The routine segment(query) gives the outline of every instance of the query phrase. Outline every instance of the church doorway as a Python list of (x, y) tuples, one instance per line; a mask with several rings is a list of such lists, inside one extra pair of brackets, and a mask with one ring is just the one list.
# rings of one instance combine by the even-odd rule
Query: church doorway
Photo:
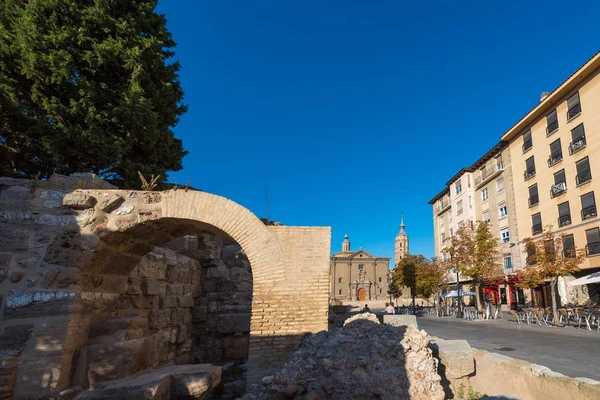
[(360, 290), (359, 288), (357, 295), (358, 301), (362, 301), (366, 300), (367, 296), (367, 292), (365, 288), (361, 288)]

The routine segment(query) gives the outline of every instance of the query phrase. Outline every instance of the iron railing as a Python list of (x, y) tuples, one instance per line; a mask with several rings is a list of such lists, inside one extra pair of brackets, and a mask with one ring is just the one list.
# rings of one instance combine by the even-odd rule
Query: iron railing
[(596, 205), (592, 205), (582, 209), (581, 212), (582, 220), (588, 219), (593, 217), (597, 216), (597, 212)]
[(525, 152), (531, 148), (532, 146), (532, 140), (530, 139), (523, 143), (522, 148), (523, 152)]
[(546, 131), (548, 137), (558, 129), (558, 120), (555, 120), (547, 126)]
[(529, 197), (529, 207), (531, 207), (538, 204), (539, 202), (539, 195), (537, 194), (535, 194)]
[(587, 182), (591, 180), (592, 178), (590, 169), (585, 171), (581, 172), (576, 175), (576, 181), (577, 185), (579, 185)]
[(570, 247), (570, 248), (563, 249), (563, 257), (566, 258), (575, 258), (576, 254), (575, 248), (574, 247)]
[(542, 232), (543, 230), (542, 224), (540, 223), (532, 226), (532, 234), (534, 235)]
[(576, 116), (581, 113), (581, 105), (582, 104), (578, 103), (568, 110), (567, 115), (567, 120), (570, 120)]
[(563, 157), (561, 149), (551, 154), (548, 159), (548, 166), (550, 167), (558, 163), (558, 162), (562, 161)]
[(571, 142), (569, 146), (569, 154), (573, 154), (579, 151), (585, 147), (586, 145), (586, 140), (585, 135), (582, 135)]
[(534, 167), (527, 169), (524, 173), (524, 179), (527, 180), (535, 176), (536, 172), (535, 167)]
[(566, 182), (560, 182), (551, 186), (551, 197), (553, 198), (562, 194), (566, 192), (567, 191), (567, 187)]
[(586, 245), (586, 254), (589, 255), (593, 255), (600, 254), (600, 242), (594, 242)]
[(569, 214), (567, 214), (559, 216), (558, 221), (558, 226), (560, 227), (571, 224), (571, 222), (572, 224), (570, 212)]

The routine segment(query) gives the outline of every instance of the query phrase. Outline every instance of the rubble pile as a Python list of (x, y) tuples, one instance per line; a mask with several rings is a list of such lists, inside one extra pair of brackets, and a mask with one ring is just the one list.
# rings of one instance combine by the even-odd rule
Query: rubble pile
[(368, 313), (361, 313), (347, 320), (342, 328), (327, 332), (323, 331), (308, 338), (291, 359), (276, 375), (265, 377), (258, 385), (254, 385), (244, 399), (248, 400), (289, 399), (390, 399), (440, 400), (444, 399), (444, 393), (437, 370), (437, 365), (429, 347), (429, 335), (411, 326), (394, 327), (380, 324), (375, 315)]

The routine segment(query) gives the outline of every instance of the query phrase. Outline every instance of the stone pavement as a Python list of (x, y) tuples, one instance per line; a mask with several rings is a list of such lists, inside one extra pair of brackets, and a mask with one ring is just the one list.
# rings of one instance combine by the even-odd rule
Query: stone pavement
[(423, 329), (432, 336), (437, 336), (444, 339), (466, 339), (472, 347), (503, 354), (507, 356), (524, 360), (545, 366), (555, 371), (571, 377), (585, 377), (600, 380), (600, 332), (570, 327), (560, 328), (521, 324), (504, 319), (497, 320), (467, 321), (451, 317), (436, 317), (426, 316), (418, 318), (419, 329)]

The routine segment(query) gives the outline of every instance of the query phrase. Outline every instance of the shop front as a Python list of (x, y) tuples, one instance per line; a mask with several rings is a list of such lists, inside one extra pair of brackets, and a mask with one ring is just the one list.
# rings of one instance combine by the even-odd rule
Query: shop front
[(518, 306), (526, 304), (525, 294), (522, 288), (518, 287), (521, 277), (517, 274), (511, 274), (513, 275), (508, 275), (494, 281), (488, 281), (484, 287), (484, 292), (485, 300), (491, 301), (492, 305), (496, 306), (500, 303), (502, 311), (516, 310)]

